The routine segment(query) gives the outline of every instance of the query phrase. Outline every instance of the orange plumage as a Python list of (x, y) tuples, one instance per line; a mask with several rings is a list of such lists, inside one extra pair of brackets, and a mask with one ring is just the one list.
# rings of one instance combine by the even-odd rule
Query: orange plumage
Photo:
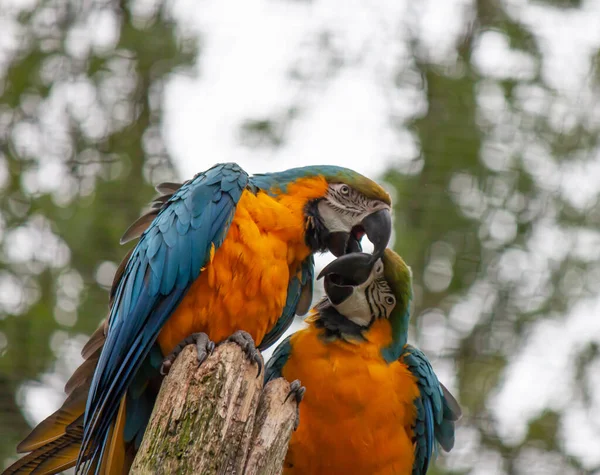
[(283, 368), (283, 375), (289, 382), (298, 378), (307, 389), (300, 406), (300, 423), (297, 431), (293, 433), (284, 467), (284, 474), (345, 474), (395, 474), (408, 475), (412, 473), (414, 454), (412, 430), (416, 416), (414, 401), (419, 394), (415, 377), (401, 361), (386, 363), (380, 349), (391, 342), (391, 330), (388, 320), (379, 320), (364, 334), (366, 341), (351, 343), (341, 340), (324, 342), (320, 335), (321, 330), (312, 325), (292, 335), (290, 355)]
[(231, 227), (224, 242), (214, 254), (212, 260), (187, 292), (186, 296), (161, 330), (158, 340), (162, 353), (166, 356), (182, 340), (193, 332), (205, 332), (214, 342), (222, 341), (237, 330), (245, 329), (258, 344), (276, 322), (286, 302), (289, 278), (298, 271), (301, 263), (311, 252), (304, 240), (304, 208), (308, 201), (323, 196), (327, 189), (327, 182), (321, 177), (301, 179), (289, 185), (287, 194), (273, 197), (261, 191), (256, 195), (246, 190), (239, 201)]

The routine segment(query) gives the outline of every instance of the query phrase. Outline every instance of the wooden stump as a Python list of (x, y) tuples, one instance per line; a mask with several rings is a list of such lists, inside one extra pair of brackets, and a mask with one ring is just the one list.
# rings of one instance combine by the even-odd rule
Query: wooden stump
[(281, 473), (284, 459), (288, 449), (288, 445), (297, 417), (297, 404), (290, 399), (286, 403), (285, 400), (290, 390), (290, 385), (283, 377), (269, 382), (263, 391), (257, 412), (252, 439), (244, 473), (246, 475), (273, 475)]
[(176, 360), (163, 383), (141, 446), (131, 469), (130, 474), (277, 474), (281, 471), (296, 416), (296, 402), (291, 398), (284, 404), (289, 388), (287, 381), (280, 379), (270, 382), (263, 392), (263, 373), (257, 378), (257, 365), (250, 363), (236, 343), (226, 343), (217, 347), (215, 351), (202, 365), (198, 366), (196, 348), (192, 345), (186, 347)]

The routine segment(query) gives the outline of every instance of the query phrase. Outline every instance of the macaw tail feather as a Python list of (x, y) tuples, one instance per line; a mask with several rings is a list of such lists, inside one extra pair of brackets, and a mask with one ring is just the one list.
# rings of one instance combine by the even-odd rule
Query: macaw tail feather
[(129, 456), (130, 452), (127, 449), (124, 439), (124, 434), (126, 418), (126, 397), (123, 396), (115, 422), (112, 424), (107, 437), (107, 442), (102, 451), (102, 455), (100, 463), (100, 469), (99, 473), (103, 475), (126, 475), (133, 461), (133, 457)]
[[(64, 428), (64, 433), (60, 436), (51, 440), (40, 446), (8, 468), (3, 474), (7, 475), (23, 475), (27, 474), (38, 475), (54, 475), (75, 466), (80, 452), (83, 435), (83, 423), (84, 417), (83, 412), (75, 421)], [(128, 473), (133, 461), (135, 453), (131, 450), (127, 450), (123, 437), (126, 416), (125, 397), (120, 406), (117, 418), (111, 427), (102, 455), (99, 473), (106, 475), (124, 475)], [(96, 462), (92, 460), (89, 466), (89, 473), (95, 473)]]
[(43, 421), (36, 427), (32, 431), (17, 447), (17, 452), (22, 453), (35, 451), (44, 447), (59, 439), (66, 434), (69, 427), (81, 418), (81, 425), (83, 422), (83, 415), (85, 411), (87, 396), (87, 388), (79, 388), (73, 391), (64, 403), (62, 407)]
[[(63, 433), (58, 437), (48, 434), (44, 439), (44, 444), (36, 443), (36, 449), (10, 466), (4, 473), (4, 475), (13, 474), (31, 474), (50, 475), (59, 473), (75, 465), (80, 448), (83, 434), (83, 412), (79, 417), (70, 424), (66, 426), (62, 426)], [(62, 410), (62, 408), (54, 414), (44, 422), (54, 416)], [(44, 436), (41, 431), (39, 436)]]
[(105, 339), (106, 325), (104, 322), (92, 336), (82, 352), (85, 360), (68, 381), (65, 387), (67, 398), (61, 407), (34, 428), (31, 432), (17, 447), (17, 453), (29, 453), (4, 471), (2, 475), (17, 474), (25, 474), (48, 475), (59, 473), (75, 465), (80, 451), (83, 434), (84, 415), (90, 386), (96, 366)]
[(3, 474), (31, 474), (50, 475), (58, 473), (75, 466), (81, 443), (81, 436), (75, 438), (66, 435), (34, 451), (19, 460), (7, 469)]

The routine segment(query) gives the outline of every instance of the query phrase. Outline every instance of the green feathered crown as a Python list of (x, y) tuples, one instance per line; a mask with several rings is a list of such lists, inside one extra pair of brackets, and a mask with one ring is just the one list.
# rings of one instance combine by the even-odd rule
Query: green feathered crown
[(374, 199), (382, 201), (391, 206), (391, 199), (389, 195), (379, 184), (372, 180), (357, 172), (347, 168), (329, 165), (318, 165), (290, 169), (285, 171), (265, 174), (257, 174), (251, 177), (250, 182), (265, 191), (278, 190), (285, 193), (287, 185), (299, 179), (319, 176), (323, 176), (328, 183), (343, 183), (350, 186), (370, 199)]
[(385, 250), (382, 260), (384, 265), (384, 275), (387, 282), (389, 284), (396, 299), (396, 304), (389, 318), (392, 328), (392, 334), (393, 340), (391, 345), (383, 350), (384, 357), (388, 361), (393, 361), (399, 358), (403, 349), (407, 342), (407, 336), (410, 313), (410, 305), (412, 298), (412, 274), (411, 270), (400, 256), (389, 248)]

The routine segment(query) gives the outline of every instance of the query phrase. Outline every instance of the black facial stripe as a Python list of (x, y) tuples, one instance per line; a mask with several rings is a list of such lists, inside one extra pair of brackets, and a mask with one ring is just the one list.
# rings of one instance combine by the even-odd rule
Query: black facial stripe
[(381, 293), (384, 294), (392, 294), (391, 288), (390, 287), (388, 283), (384, 279), (380, 279), (379, 281), (378, 279), (378, 284), (381, 290)]
[(329, 201), (329, 205), (339, 214), (344, 215), (350, 215), (354, 216), (359, 214), (362, 212), (359, 210), (355, 210), (352, 208), (343, 208), (339, 206), (336, 202)]
[(386, 316), (386, 309), (384, 304), (383, 303), (383, 296), (381, 292), (380, 286), (379, 286), (377, 281), (376, 280), (377, 290), (376, 295), (375, 293), (377, 307), (379, 311), (377, 318), (381, 318)]
[(379, 282), (380, 286), (380, 294), (382, 302), (382, 305), (384, 305), (386, 318), (390, 316), (391, 310), (385, 302), (387, 297), (389, 296), (393, 296), (392, 290), (391, 289), (388, 283), (383, 279), (382, 278)]
[(359, 205), (364, 207), (367, 203), (368, 202), (367, 198), (363, 195), (361, 194), (357, 194), (356, 197), (356, 201)]
[(376, 280), (365, 289), (365, 294), (369, 307), (372, 317), (371, 321), (384, 317), (386, 314), (385, 307), (382, 303), (377, 281)]
[[(330, 188), (328, 191), (328, 195), (336, 201), (344, 204), (344, 208), (340, 210), (334, 202), (330, 201), (330, 205), (341, 212), (346, 211), (346, 214), (359, 214), (367, 208), (368, 200), (365, 196), (351, 188), (349, 193), (345, 195), (336, 189)], [(354, 213), (347, 212), (349, 211), (354, 211)]]
[(373, 304), (375, 299), (374, 298), (375, 285), (371, 284), (365, 290), (365, 295), (367, 303), (369, 307), (369, 311), (371, 316), (372, 316), (371, 320), (372, 322), (376, 315), (375, 309), (374, 311)]
[(391, 295), (391, 290), (388, 283), (382, 278), (380, 278), (373, 281), (365, 290), (365, 297), (369, 306), (369, 310), (372, 316), (371, 322), (372, 320), (380, 318), (387, 318), (389, 312), (385, 300), (388, 295)]

